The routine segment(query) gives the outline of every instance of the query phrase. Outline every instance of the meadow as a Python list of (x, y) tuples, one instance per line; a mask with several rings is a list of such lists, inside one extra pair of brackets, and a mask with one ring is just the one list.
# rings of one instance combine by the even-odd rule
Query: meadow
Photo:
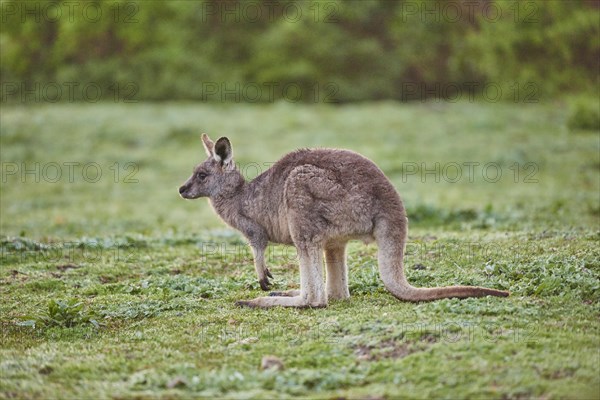
[[(0, 191), (1, 300), (0, 398), (122, 399), (211, 397), (226, 398), (545, 398), (600, 398), (599, 358), (600, 276), (600, 137), (597, 131), (568, 129), (570, 103), (566, 100), (532, 104), (469, 102), (378, 102), (346, 105), (254, 104), (148, 103), (65, 104), (3, 107), (0, 130), (2, 171)], [(375, 245), (352, 243), (349, 250), (351, 300), (332, 302), (326, 309), (247, 309), (234, 306), (235, 301), (263, 295), (254, 274), (251, 254), (240, 235), (222, 223), (205, 200), (184, 201), (176, 190), (205, 156), (199, 139), (202, 132), (231, 139), (236, 162), (247, 179), (252, 179), (287, 152), (302, 147), (338, 147), (352, 149), (376, 161), (404, 198), (410, 223), (406, 260), (407, 279), (416, 286), (479, 285), (511, 291), (509, 298), (450, 299), (416, 304), (399, 301), (386, 291), (378, 275)], [(293, 247), (270, 246), (267, 257), (276, 290), (298, 287), (297, 263)], [(278, 356), (284, 368), (261, 369), (263, 356)]]

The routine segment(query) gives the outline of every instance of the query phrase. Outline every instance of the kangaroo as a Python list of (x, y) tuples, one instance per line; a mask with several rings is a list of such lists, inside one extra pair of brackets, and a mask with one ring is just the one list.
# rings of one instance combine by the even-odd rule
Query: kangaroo
[[(228, 138), (222, 136), (214, 143), (206, 134), (202, 134), (202, 141), (208, 158), (194, 168), (192, 176), (178, 189), (182, 198), (189, 199), (207, 197), (214, 210), (227, 224), (241, 232), (247, 239), (252, 249), (256, 271), (261, 288), (267, 292), (270, 288), (269, 278), (273, 278), (265, 263), (265, 251), (269, 242), (295, 246), (299, 257), (300, 289), (272, 293), (267, 297), (235, 302), (240, 306), (268, 308), (274, 306), (297, 307), (326, 307), (330, 299), (349, 299), (345, 244), (354, 239), (377, 242), (380, 275), (386, 288), (398, 299), (415, 302), (449, 298), (481, 297), (486, 295), (505, 297), (510, 294), (505, 291), (480, 287), (458, 286), (418, 288), (409, 284), (404, 273), (403, 259), (407, 236), (408, 220), (400, 196), (386, 176), (372, 161), (352, 151), (336, 149), (302, 149), (287, 154), (270, 168), (250, 182), (246, 182), (234, 163), (232, 147)], [(323, 278), (323, 253), (326, 267), (326, 285)]]

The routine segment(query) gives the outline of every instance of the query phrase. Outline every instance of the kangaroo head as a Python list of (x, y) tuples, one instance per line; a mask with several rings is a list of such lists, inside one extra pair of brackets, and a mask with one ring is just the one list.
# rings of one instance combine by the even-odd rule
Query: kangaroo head
[(233, 158), (233, 153), (230, 141), (225, 137), (221, 137), (214, 144), (206, 134), (202, 134), (202, 141), (208, 158), (194, 168), (193, 172), (189, 179), (179, 188), (179, 192), (182, 197), (186, 199), (195, 199), (201, 197), (213, 197), (231, 194), (237, 190), (244, 181), (243, 177), (236, 168)]

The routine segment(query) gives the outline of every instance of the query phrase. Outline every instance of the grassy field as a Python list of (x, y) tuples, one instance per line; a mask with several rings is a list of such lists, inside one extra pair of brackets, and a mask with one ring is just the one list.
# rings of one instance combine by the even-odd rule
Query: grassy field
[[(422, 103), (403, 105), (386, 102), (336, 107), (291, 105), (104, 104), (3, 107), (1, 123), (1, 303), (0, 398), (173, 398), (196, 397), (259, 398), (287, 397), (334, 398), (600, 398), (599, 357), (600, 278), (600, 137), (597, 132), (567, 130), (568, 107), (559, 102), (546, 104)], [(249, 251), (239, 234), (221, 224), (205, 200), (183, 201), (176, 190), (204, 155), (198, 135), (229, 136), (240, 168), (249, 180), (287, 152), (300, 147), (345, 147), (372, 159), (386, 172), (405, 200), (410, 223), (406, 262), (409, 280), (416, 286), (468, 284), (511, 290), (510, 298), (453, 299), (421, 304), (402, 303), (386, 292), (377, 274), (376, 247), (352, 243), (349, 250), (351, 300), (331, 303), (327, 309), (241, 309), (233, 302), (261, 295)], [(267, 259), (278, 289), (299, 287), (294, 248), (270, 246)], [(261, 370), (261, 359), (268, 354), (279, 358), (285, 367)]]

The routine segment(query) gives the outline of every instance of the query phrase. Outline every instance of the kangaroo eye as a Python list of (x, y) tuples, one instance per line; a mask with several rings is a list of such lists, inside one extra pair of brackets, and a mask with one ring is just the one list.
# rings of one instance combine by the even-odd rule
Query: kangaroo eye
[(207, 174), (202, 172), (198, 172), (197, 174), (197, 178), (201, 180), (202, 180), (206, 179), (207, 175)]

